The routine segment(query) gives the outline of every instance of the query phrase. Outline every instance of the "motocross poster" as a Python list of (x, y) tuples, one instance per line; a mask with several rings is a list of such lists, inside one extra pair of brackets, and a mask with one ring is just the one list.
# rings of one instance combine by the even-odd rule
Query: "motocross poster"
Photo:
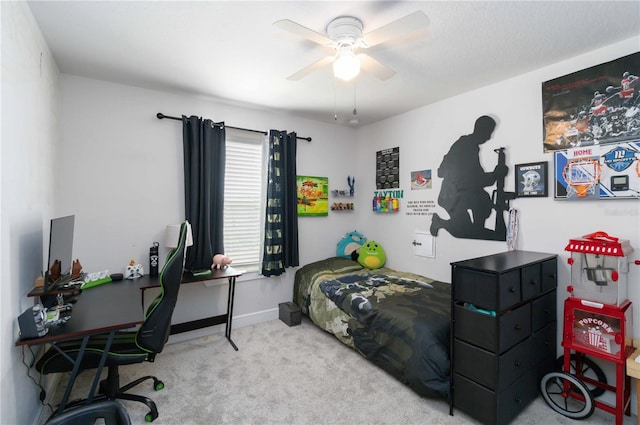
[(621, 142), (640, 138), (640, 53), (640, 51), (617, 59), (542, 83), (543, 110), (544, 152), (548, 152), (579, 147)]

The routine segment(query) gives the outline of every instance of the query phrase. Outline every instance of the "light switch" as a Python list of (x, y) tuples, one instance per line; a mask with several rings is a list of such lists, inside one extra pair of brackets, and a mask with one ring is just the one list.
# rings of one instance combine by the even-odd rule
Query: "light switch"
[(435, 258), (434, 244), (434, 240), (433, 236), (429, 233), (425, 232), (415, 232), (414, 239), (414, 255), (426, 257)]

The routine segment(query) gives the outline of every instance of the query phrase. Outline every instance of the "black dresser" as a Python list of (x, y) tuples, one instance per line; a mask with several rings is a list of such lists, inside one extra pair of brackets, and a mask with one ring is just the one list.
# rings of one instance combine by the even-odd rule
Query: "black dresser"
[(556, 357), (556, 313), (557, 255), (524, 251), (511, 251), (452, 263), (452, 301), (451, 374), (452, 392), (450, 410), (459, 409), (483, 423), (501, 425), (509, 423), (533, 400), (538, 396), (540, 379), (547, 373), (553, 370)]

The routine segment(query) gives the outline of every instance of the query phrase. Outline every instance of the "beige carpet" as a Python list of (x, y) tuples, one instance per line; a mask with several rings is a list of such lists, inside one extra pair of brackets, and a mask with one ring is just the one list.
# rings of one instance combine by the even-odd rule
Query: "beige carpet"
[[(153, 425), (216, 424), (416, 424), (471, 424), (478, 423), (457, 410), (450, 417), (448, 404), (443, 400), (422, 398), (330, 335), (318, 329), (304, 317), (302, 325), (290, 327), (278, 320), (233, 330), (232, 338), (239, 348), (237, 353), (222, 335), (215, 335), (166, 346), (155, 362), (121, 368), (121, 382), (125, 383), (145, 374), (154, 374), (164, 381), (165, 389), (155, 393), (149, 381), (136, 388), (137, 393), (149, 396), (157, 403), (160, 415)], [(578, 422), (553, 412), (540, 397), (514, 420), (513, 424), (591, 424), (614, 424), (614, 416), (597, 409), (589, 419)], [(145, 424), (146, 407), (139, 403), (123, 401), (134, 424)], [(72, 396), (79, 397), (85, 395), (92, 376), (86, 371), (80, 377)], [(637, 417), (625, 417), (625, 425), (635, 424)]]

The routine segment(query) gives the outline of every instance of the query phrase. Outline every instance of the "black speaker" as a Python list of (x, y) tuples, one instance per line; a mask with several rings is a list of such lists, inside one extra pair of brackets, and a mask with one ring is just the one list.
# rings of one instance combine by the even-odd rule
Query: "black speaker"
[(44, 336), (48, 330), (46, 327), (46, 313), (44, 307), (40, 304), (38, 304), (25, 310), (18, 318), (21, 339), (29, 339)]

